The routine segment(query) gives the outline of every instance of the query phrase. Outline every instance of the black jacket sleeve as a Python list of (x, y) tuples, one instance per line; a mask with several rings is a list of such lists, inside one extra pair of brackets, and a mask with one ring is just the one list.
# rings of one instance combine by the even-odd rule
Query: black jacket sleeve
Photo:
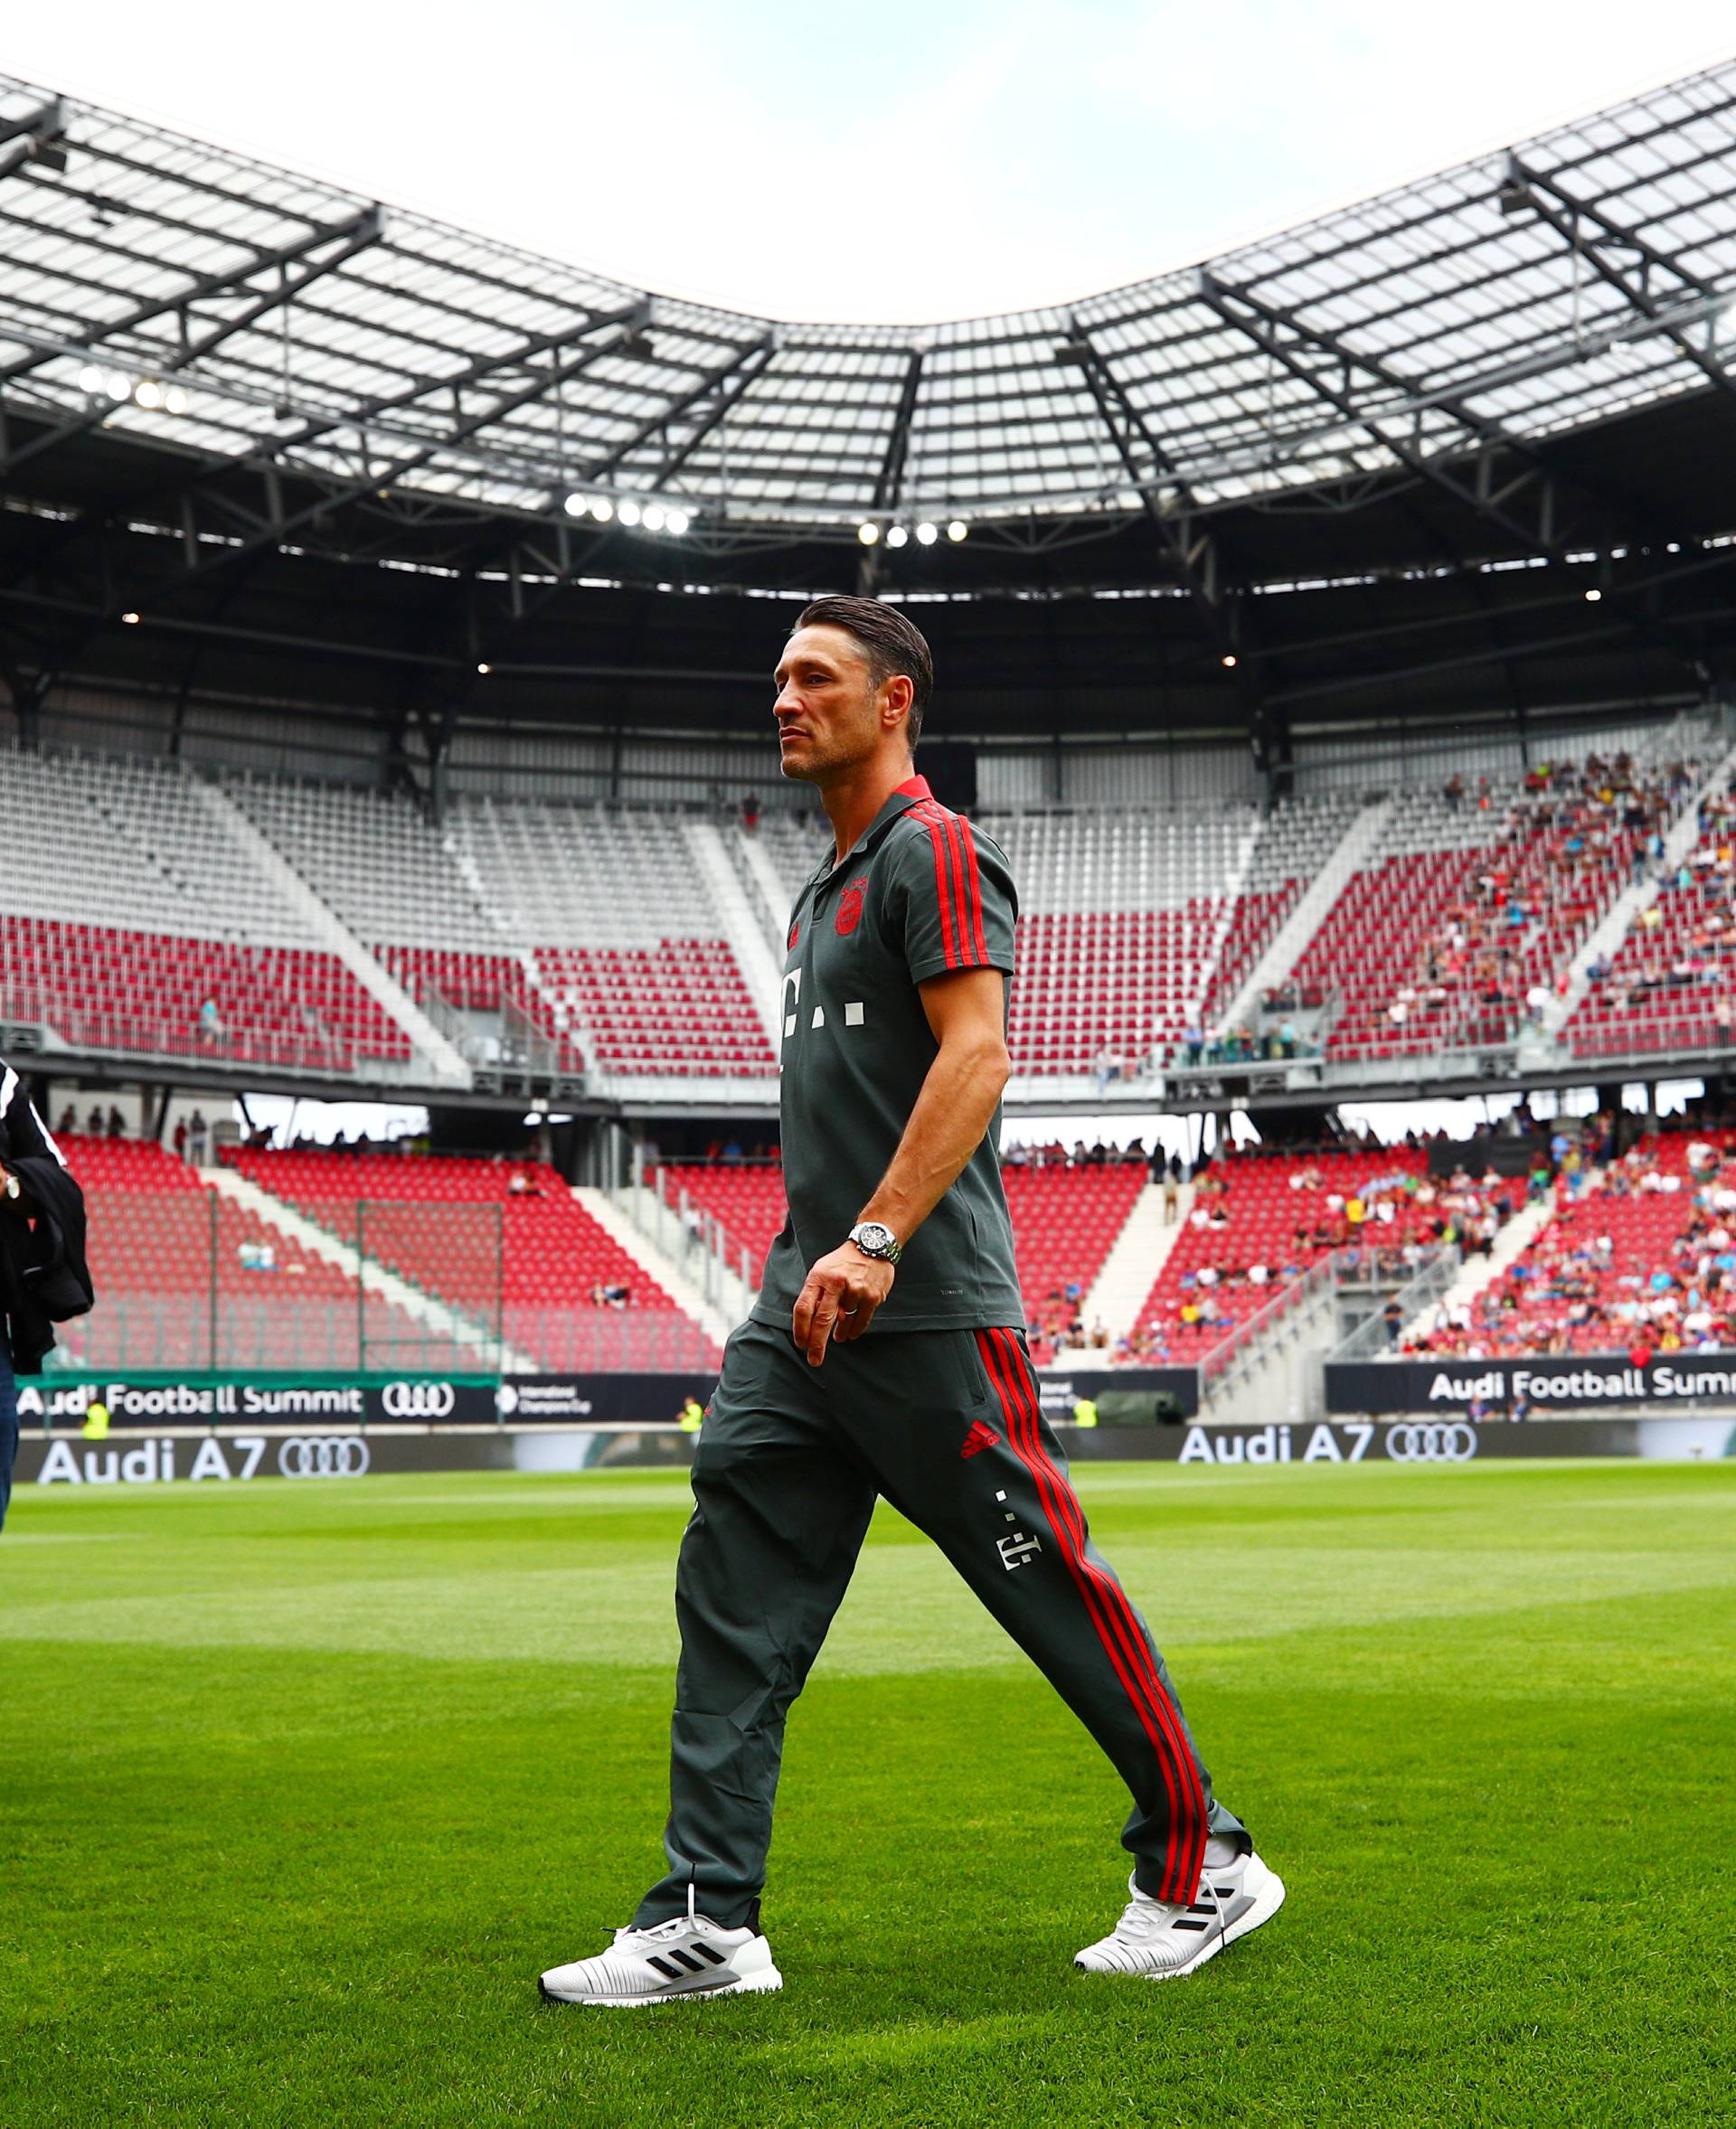
[(33, 1372), (54, 1342), (53, 1323), (87, 1313), (94, 1304), (94, 1292), (86, 1260), (86, 1217), (81, 1191), (12, 1068), (0, 1062), (0, 1164), (19, 1179), (23, 1201), (0, 1197), (0, 1307), (5, 1313), (6, 1342), (15, 1370)]

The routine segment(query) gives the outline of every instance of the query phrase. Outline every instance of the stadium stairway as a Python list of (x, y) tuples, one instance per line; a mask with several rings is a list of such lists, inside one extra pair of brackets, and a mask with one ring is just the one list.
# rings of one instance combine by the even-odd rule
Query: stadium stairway
[(737, 823), (729, 833), (731, 850), (740, 867), (753, 882), (759, 900), (764, 904), (768, 944), (776, 963), (780, 966), (785, 951), (786, 927), (794, 896), (790, 885), (779, 872), (767, 847), (766, 838), (759, 832), (750, 833)]
[[(1567, 989), (1552, 999), (1543, 1013), (1542, 1028), (1521, 1041), (1518, 1055), (1521, 1067), (1540, 1067), (1558, 1062), (1557, 1050), (1569, 1023), (1591, 988), (1587, 970), (1601, 953), (1613, 960), (1638, 917), (1657, 900), (1665, 884), (1650, 873), (1639, 882), (1622, 890), (1585, 941), (1572, 963)], [(1671, 874), (1689, 854), (1700, 840), (1699, 823), (1701, 803), (1722, 791), (1736, 770), (1736, 747), (1721, 755), (1696, 789), (1665, 837), (1664, 863)]]
[(1194, 1192), (1192, 1183), (1180, 1187), (1177, 1220), (1166, 1224), (1164, 1219), (1164, 1193), (1161, 1184), (1146, 1183), (1085, 1298), (1080, 1314), (1088, 1326), (1101, 1322), (1113, 1342), (1131, 1333), (1175, 1242), (1184, 1232), (1194, 1204)]
[(470, 1070), (458, 1052), (368, 948), (350, 930), (236, 802), (214, 784), (198, 780), (193, 787), (193, 794), (228, 837), (242, 847), (256, 866), (304, 916), (315, 940), (328, 949), (401, 1029), (426, 1076), (437, 1085), (467, 1089), (472, 1083)]
[(1464, 1258), (1451, 1282), (1439, 1296), (1401, 1328), (1401, 1339), (1420, 1336), (1431, 1328), (1439, 1313), (1467, 1305), (1505, 1274), (1555, 1216), (1556, 1207), (1553, 1195), (1525, 1204), (1498, 1232), (1488, 1255), (1470, 1254)]
[[(355, 1249), (231, 1167), (222, 1166), (204, 1173), (203, 1181), (232, 1202), (248, 1209), (307, 1251), (330, 1264), (435, 1333), (474, 1352), (477, 1371), (492, 1371), (495, 1347), (493, 1337), (454, 1310), (377, 1263), (363, 1263)], [(506, 1372), (541, 1372), (544, 1363), (503, 1342), (499, 1348), (499, 1366)]]
[(1343, 890), (1374, 849), (1393, 807), (1391, 798), (1382, 798), (1358, 811), (1305, 893), (1292, 909), (1221, 1015), (1221, 1024), (1231, 1028), (1257, 1024), (1261, 1002), (1268, 992), (1283, 983), (1290, 974)]
[(1339, 1327), (1336, 1281), (1329, 1260), (1316, 1267), (1312, 1279), (1303, 1281), (1297, 1299), (1268, 1329), (1247, 1335), (1229, 1369), (1203, 1383), (1202, 1413), (1218, 1423), (1253, 1426), (1312, 1423), (1325, 1416), (1323, 1358), (1337, 1341)]
[(751, 1298), (719, 1259), (716, 1300), (656, 1239), (657, 1202), (655, 1193), (643, 1186), (627, 1185), (613, 1191), (590, 1186), (575, 1186), (572, 1194), (595, 1220), (682, 1311), (721, 1344), (742, 1320)]
[[(735, 958), (774, 1057), (781, 1054), (782, 1037), (779, 1005), (782, 984), (782, 955), (774, 956), (764, 924), (750, 900), (720, 829), (707, 820), (687, 820), (683, 829), (699, 872), (712, 889), (715, 918)], [(733, 825), (728, 833), (738, 841), (749, 840)]]

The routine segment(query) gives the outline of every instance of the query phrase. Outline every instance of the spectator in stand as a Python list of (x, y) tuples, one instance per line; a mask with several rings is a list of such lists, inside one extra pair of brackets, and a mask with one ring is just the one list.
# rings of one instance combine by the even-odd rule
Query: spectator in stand
[(118, 1105), (111, 1105), (108, 1114), (106, 1134), (109, 1140), (119, 1140), (127, 1135), (124, 1116)]
[(202, 1110), (195, 1107), (189, 1120), (189, 1145), (193, 1165), (203, 1167), (206, 1159), (208, 1126)]
[(178, 1117), (172, 1136), (173, 1151), (177, 1159), (185, 1160), (188, 1132), (187, 1119), (184, 1114)]
[(1175, 1224), (1179, 1216), (1179, 1201), (1180, 1192), (1179, 1180), (1173, 1164), (1165, 1169), (1163, 1182), (1164, 1205), (1164, 1222), (1166, 1226)]

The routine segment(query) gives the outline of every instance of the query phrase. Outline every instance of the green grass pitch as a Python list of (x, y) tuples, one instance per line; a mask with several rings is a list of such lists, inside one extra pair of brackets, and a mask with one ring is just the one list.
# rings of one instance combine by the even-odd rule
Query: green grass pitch
[(1291, 1889), (1282, 1916), (1184, 1983), (1164, 1986), (1072, 1972), (1072, 1950), (1109, 1926), (1123, 1897), (1119, 1785), (1067, 1714), (909, 1527), (882, 1512), (835, 1633), (791, 1722), (766, 1926), (788, 1982), (783, 1994), (618, 2014), (539, 2004), (537, 1970), (599, 1947), (658, 1867), (672, 1653), (671, 1568), (689, 1496), (680, 1475), (474, 1476), (20, 1493), (0, 1550), (0, 2124), (1434, 2124), (1728, 2123), (1735, 2114), (1736, 1468), (1614, 1464), (1421, 1469), (1086, 1467), (1080, 1483), (1099, 1540), (1155, 1624), (1219, 1782)]

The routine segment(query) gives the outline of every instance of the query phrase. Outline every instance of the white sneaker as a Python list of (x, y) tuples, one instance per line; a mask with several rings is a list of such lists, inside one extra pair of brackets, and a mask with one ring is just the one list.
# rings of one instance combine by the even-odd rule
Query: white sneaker
[(1163, 1903), (1146, 1897), (1129, 1880), (1130, 1900), (1111, 1935), (1077, 1954), (1075, 1965), (1087, 1972), (1134, 1974), (1154, 1981), (1187, 1976), (1227, 1945), (1268, 1921), (1284, 1903), (1284, 1883), (1254, 1854), (1248, 1852), (1223, 1866), (1206, 1865), (1194, 1901), (1184, 1905)]
[(725, 1929), (701, 1914), (691, 1913), (647, 1928), (618, 1929), (611, 1948), (593, 1957), (548, 1970), (540, 1976), (540, 1991), (545, 2001), (628, 2007), (688, 1997), (710, 1998), (737, 1992), (779, 1991), (783, 1980), (771, 1957), (766, 1938), (750, 1927)]

